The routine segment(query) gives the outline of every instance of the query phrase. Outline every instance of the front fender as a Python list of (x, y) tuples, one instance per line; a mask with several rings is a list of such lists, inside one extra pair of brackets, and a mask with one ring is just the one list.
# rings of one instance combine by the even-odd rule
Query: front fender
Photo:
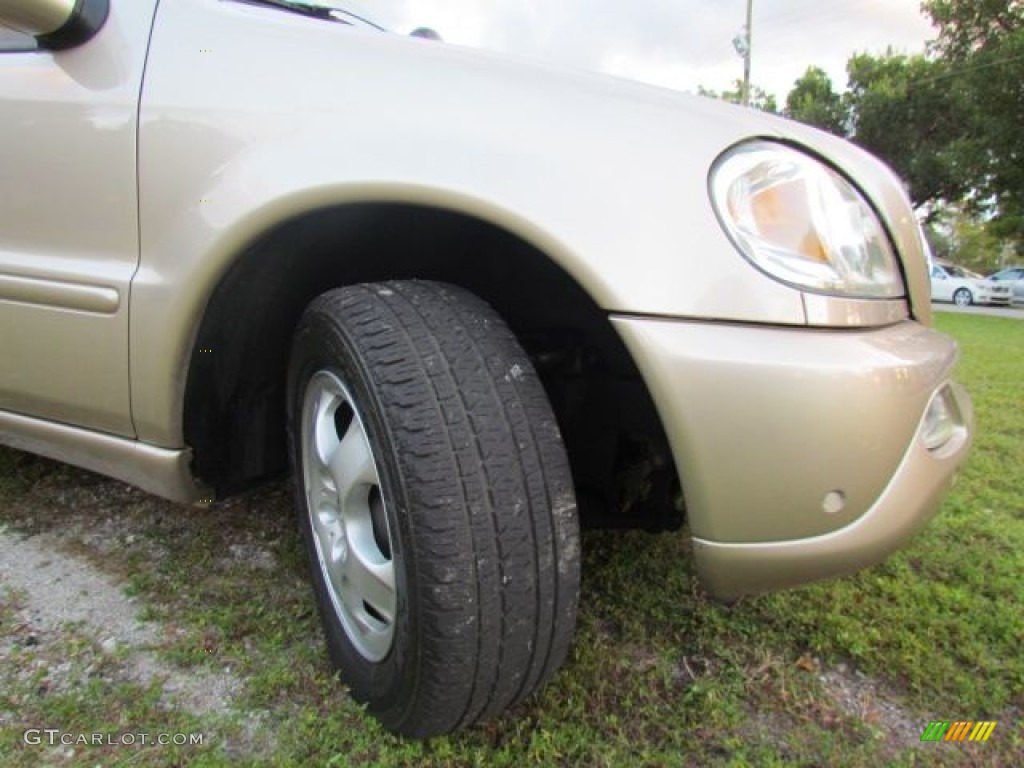
[(133, 415), (140, 438), (169, 448), (182, 445), (180, 405), (191, 347), (207, 301), (218, 282), (250, 242), (282, 221), (321, 207), (380, 201), (411, 202), (455, 210), (489, 221), (538, 247), (570, 274), (604, 310), (625, 313), (797, 325), (806, 321), (801, 294), (751, 269), (724, 236), (712, 212), (706, 189), (708, 168), (726, 146), (754, 135), (777, 135), (774, 126), (753, 113), (610, 78), (570, 73), (442, 44), (378, 33), (239, 3), (181, 0), (160, 5), (151, 45), (141, 109), (140, 140), (141, 267), (133, 283), (131, 339)]

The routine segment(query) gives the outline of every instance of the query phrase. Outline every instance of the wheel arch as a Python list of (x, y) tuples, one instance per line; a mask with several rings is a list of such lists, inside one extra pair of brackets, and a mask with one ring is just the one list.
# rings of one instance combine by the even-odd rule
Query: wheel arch
[(291, 336), (302, 310), (315, 296), (340, 285), (392, 279), (428, 279), (457, 284), (489, 302), (519, 336), (544, 378), (576, 471), (595, 478), (608, 477), (616, 448), (576, 450), (576, 444), (593, 442), (593, 435), (577, 434), (577, 423), (596, 403), (609, 403), (620, 432), (648, 433), (653, 443), (667, 446), (650, 397), (628, 352), (597, 301), (563, 265), (567, 256), (557, 253), (558, 244), (535, 231), (518, 231), (473, 213), (414, 201), (349, 203), (324, 207), (288, 218), (269, 228), (240, 250), (210, 293), (189, 354), (183, 402), (183, 437), (194, 453), (193, 473), (224, 497), (286, 472), (284, 386)]

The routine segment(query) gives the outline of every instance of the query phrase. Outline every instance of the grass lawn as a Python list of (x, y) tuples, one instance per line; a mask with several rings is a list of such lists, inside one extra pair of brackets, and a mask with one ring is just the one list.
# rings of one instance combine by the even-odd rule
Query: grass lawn
[[(199, 672), (228, 670), (245, 683), (230, 711), (200, 716), (163, 707), (152, 684), (94, 674), (69, 690), (48, 691), (27, 666), (44, 651), (23, 647), (13, 626), (23, 594), (0, 591), (0, 764), (7, 766), (66, 765), (219, 765), (528, 766), (733, 766), (1024, 765), (1024, 321), (940, 313), (936, 325), (960, 341), (962, 355), (958, 378), (971, 392), (977, 411), (978, 435), (973, 454), (938, 516), (907, 549), (859, 576), (722, 607), (709, 602), (694, 583), (685, 534), (590, 532), (584, 538), (584, 582), (578, 635), (569, 664), (544, 692), (495, 722), (427, 743), (404, 742), (384, 732), (348, 699), (326, 664), (285, 486), (278, 486), (203, 510), (182, 508), (65, 466), (0, 448), (0, 524), (18, 532), (62, 534), (68, 549), (122, 580), (164, 631), (154, 652), (174, 665)], [(126, 723), (145, 730), (202, 730), (210, 736), (203, 747), (136, 749), (121, 747), (63, 754), (23, 745), (21, 735), (26, 727), (96, 730), (124, 728)], [(919, 743), (921, 733), (930, 720), (998, 720), (986, 744)], [(42, 663), (92, 658), (99, 639), (71, 626)], [(229, 744), (259, 744), (240, 757)]]

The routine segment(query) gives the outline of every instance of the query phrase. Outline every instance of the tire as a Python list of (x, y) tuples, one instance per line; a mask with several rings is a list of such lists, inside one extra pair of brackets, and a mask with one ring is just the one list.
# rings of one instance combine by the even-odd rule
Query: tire
[(488, 305), (460, 288), (438, 283), (407, 281), (352, 286), (329, 291), (312, 302), (301, 318), (294, 338), (288, 378), (289, 435), (300, 525), (311, 564), (313, 586), (331, 658), (351, 692), (391, 732), (424, 739), (496, 715), (544, 685), (565, 661), (574, 629), (580, 577), (580, 550), (576, 505), (568, 462), (550, 405), (529, 360), (506, 325)]
[(973, 304), (973, 298), (970, 291), (965, 288), (958, 288), (953, 295), (953, 300), (956, 305), (961, 306), (969, 306)]

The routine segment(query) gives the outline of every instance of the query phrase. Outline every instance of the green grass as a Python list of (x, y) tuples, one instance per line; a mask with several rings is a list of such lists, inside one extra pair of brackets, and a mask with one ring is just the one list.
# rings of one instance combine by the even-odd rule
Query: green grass
[[(98, 542), (72, 535), (68, 546), (124, 580), (166, 630), (159, 652), (168, 660), (189, 669), (233, 670), (247, 685), (228, 719), (203, 723), (187, 713), (159, 709), (150, 690), (130, 683), (90, 684), (75, 692), (40, 694), (34, 677), (8, 673), (5, 709), (15, 715), (0, 722), (0, 765), (31, 766), (51, 759), (20, 744), (20, 731), (29, 724), (57, 722), (89, 731), (122, 722), (215, 735), (200, 751), (136, 750), (80, 753), (67, 764), (142, 765), (235, 765), (240, 759), (228, 748), (253, 712), (265, 733), (262, 749), (240, 761), (270, 765), (521, 766), (1022, 765), (1024, 757), (1024, 321), (940, 313), (937, 327), (959, 340), (963, 354), (957, 377), (972, 392), (979, 432), (973, 453), (937, 518), (903, 552), (853, 578), (722, 606), (709, 602), (694, 582), (686, 536), (592, 531), (584, 537), (584, 579), (578, 636), (569, 664), (548, 688), (498, 721), (426, 743), (404, 742), (384, 732), (352, 703), (326, 664), (285, 486), (279, 486), (201, 511), (176, 507), (107, 480), (16, 452), (0, 450), (0, 523), (29, 532), (103, 529), (116, 539)], [(913, 743), (930, 720), (992, 719), (1000, 722), (985, 745)], [(858, 694), (864, 717), (841, 705), (827, 675), (866, 683)], [(73, 630), (55, 652), (88, 664), (97, 652)], [(14, 596), (0, 602), (0, 644), (9, 642)], [(6, 668), (26, 670), (25, 648), (3, 660)], [(908, 723), (902, 735), (894, 731), (897, 706)]]

